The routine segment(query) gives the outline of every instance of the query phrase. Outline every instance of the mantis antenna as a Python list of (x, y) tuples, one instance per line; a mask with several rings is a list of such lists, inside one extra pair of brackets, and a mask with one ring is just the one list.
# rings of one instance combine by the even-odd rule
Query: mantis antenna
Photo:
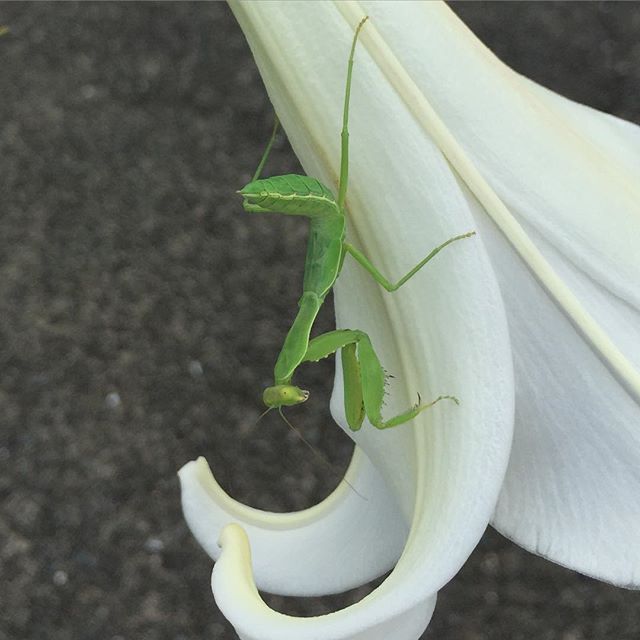
[[(285, 417), (281, 407), (279, 407), (278, 412), (285, 423), (299, 438), (335, 475), (339, 475), (339, 474), (335, 466), (310, 443), (297, 428), (293, 426), (289, 420)], [(343, 476), (342, 479), (356, 494), (367, 502), (367, 498), (357, 491), (353, 485)]]

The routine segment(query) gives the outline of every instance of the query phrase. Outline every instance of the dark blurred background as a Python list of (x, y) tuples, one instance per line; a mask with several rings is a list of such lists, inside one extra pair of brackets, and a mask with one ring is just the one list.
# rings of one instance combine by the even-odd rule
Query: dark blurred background
[[(209, 587), (211, 562), (193, 540), (182, 519), (176, 470), (188, 460), (205, 454), (225, 489), (251, 505), (278, 510), (300, 509), (322, 499), (339, 481), (279, 421), (270, 417), (251, 430), (261, 408), (260, 395), (293, 314), (299, 293), (282, 285), (302, 269), (306, 231), (300, 220), (245, 218), (234, 192), (252, 173), (270, 128), (271, 110), (247, 45), (227, 6), (221, 3), (5, 3), (0, 3), (0, 22), (12, 30), (0, 40), (0, 501), (0, 640), (163, 640), (230, 639), (236, 636), (216, 609)], [(640, 638), (640, 595), (596, 582), (531, 555), (489, 530), (461, 573), (443, 590), (432, 624), (424, 637), (433, 640), (527, 639), (594, 640)], [(517, 70), (574, 99), (635, 121), (640, 121), (640, 3), (521, 3), (453, 3), (454, 9), (489, 46)], [(350, 456), (351, 442), (332, 424), (327, 410), (333, 364), (325, 363), (306, 369), (303, 385), (314, 390), (311, 402), (290, 414), (313, 444), (343, 470)], [(342, 597), (316, 599), (266, 598), (281, 611), (315, 614), (350, 603), (367, 590), (359, 590)], [(297, 171), (298, 164), (284, 140), (272, 155), (271, 173)], [(326, 308), (319, 328), (331, 329), (332, 311)]]

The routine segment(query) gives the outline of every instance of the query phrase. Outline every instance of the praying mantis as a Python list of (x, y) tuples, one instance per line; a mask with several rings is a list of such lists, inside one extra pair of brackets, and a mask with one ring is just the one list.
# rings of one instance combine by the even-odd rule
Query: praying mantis
[(292, 384), (293, 375), (301, 364), (321, 360), (340, 350), (344, 377), (344, 401), (347, 424), (353, 432), (361, 429), (365, 416), (376, 429), (386, 429), (406, 423), (428, 408), (445, 399), (459, 403), (454, 396), (440, 396), (430, 403), (422, 404), (419, 394), (417, 404), (389, 419), (384, 419), (381, 412), (385, 393), (386, 375), (369, 337), (365, 332), (355, 329), (337, 329), (310, 339), (311, 330), (323, 302), (339, 276), (346, 256), (350, 255), (388, 292), (395, 292), (419, 271), (447, 245), (475, 234), (471, 232), (451, 238), (431, 251), (424, 259), (394, 284), (384, 277), (365, 255), (345, 239), (349, 138), (348, 126), (351, 85), (355, 49), (359, 34), (366, 21), (365, 16), (355, 30), (348, 61), (341, 138), (341, 156), (338, 197), (317, 179), (307, 176), (290, 174), (260, 179), (278, 130), (278, 120), (252, 180), (238, 192), (243, 197), (243, 209), (249, 213), (273, 213), (308, 217), (310, 224), (302, 292), (296, 317), (286, 337), (274, 368), (274, 384), (263, 391), (263, 400), (268, 409), (300, 404), (308, 399), (310, 393)]

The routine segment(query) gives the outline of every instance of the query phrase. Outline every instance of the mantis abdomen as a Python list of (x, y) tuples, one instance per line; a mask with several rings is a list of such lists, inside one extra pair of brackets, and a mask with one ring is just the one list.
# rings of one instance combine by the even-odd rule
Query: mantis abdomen
[(245, 210), (252, 212), (271, 212), (292, 215), (302, 215), (312, 218), (329, 216), (339, 214), (338, 206), (331, 191), (318, 180), (307, 176), (290, 174), (270, 178), (255, 180), (246, 185), (239, 193), (245, 198)]

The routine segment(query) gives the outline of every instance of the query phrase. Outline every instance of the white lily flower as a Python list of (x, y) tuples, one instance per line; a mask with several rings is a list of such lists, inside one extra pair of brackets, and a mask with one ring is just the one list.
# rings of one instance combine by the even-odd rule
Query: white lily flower
[[(475, 227), (481, 237), (454, 244), (393, 297), (383, 291), (359, 267), (347, 261), (335, 289), (337, 326), (367, 330), (386, 368), (397, 376), (387, 409), (389, 416), (421, 394), (453, 393), (462, 399), (461, 407), (439, 404), (407, 425), (381, 432), (366, 424), (354, 435), (345, 427), (339, 366), (331, 405), (334, 417), (357, 443), (347, 478), (364, 500), (344, 482), (320, 505), (294, 514), (270, 514), (239, 504), (221, 490), (203, 458), (181, 469), (184, 513), (193, 533), (216, 561), (212, 581), (216, 602), (244, 640), (416, 639), (429, 622), (438, 590), (456, 573), (479, 539), (496, 506), (494, 526), (527, 548), (585, 573), (627, 586), (638, 585), (640, 570), (640, 334), (640, 134), (637, 127), (561, 98), (505, 68), (443, 3), (338, 2), (298, 3), (230, 3), (249, 41), (274, 106), (307, 173), (336, 186), (339, 161), (339, 130), (347, 52), (355, 24), (369, 14), (356, 51), (350, 129), (349, 238), (389, 274), (402, 274), (438, 243)], [(314, 595), (346, 591), (396, 565), (382, 585), (358, 604), (325, 616), (297, 619), (269, 610), (255, 588), (286, 595)], [(514, 393), (516, 400), (515, 435), (511, 449)]]

